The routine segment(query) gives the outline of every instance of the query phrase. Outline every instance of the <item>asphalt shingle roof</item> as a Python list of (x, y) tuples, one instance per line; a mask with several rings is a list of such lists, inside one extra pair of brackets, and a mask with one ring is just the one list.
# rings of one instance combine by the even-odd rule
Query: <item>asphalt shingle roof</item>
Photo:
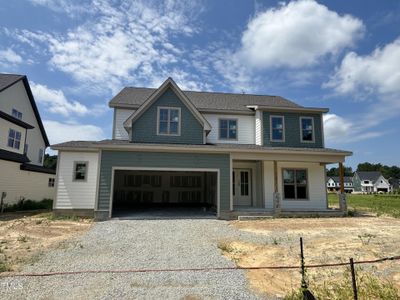
[(377, 171), (357, 171), (358, 177), (359, 175), (360, 180), (369, 180), (374, 182), (381, 176), (381, 172)]
[[(245, 111), (249, 111), (246, 105), (260, 105), (276, 107), (301, 108), (303, 107), (289, 100), (279, 96), (258, 95), (210, 92), (183, 91), (197, 109), (204, 110), (222, 110)], [(149, 96), (158, 89), (151, 88), (126, 87), (118, 93), (109, 103), (110, 107), (121, 106), (130, 106), (135, 109), (145, 102)]]
[(5, 89), (17, 81), (24, 77), (23, 75), (11, 74), (0, 74), (0, 91), (4, 90)]

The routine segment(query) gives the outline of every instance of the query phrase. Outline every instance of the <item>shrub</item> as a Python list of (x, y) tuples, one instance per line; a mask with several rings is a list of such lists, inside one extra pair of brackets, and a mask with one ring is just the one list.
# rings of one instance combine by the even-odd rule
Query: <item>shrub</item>
[(7, 206), (5, 209), (6, 212), (24, 211), (31, 210), (37, 210), (42, 209), (51, 210), (53, 205), (53, 200), (51, 199), (44, 199), (40, 201), (36, 201), (30, 200), (20, 199), (17, 203)]

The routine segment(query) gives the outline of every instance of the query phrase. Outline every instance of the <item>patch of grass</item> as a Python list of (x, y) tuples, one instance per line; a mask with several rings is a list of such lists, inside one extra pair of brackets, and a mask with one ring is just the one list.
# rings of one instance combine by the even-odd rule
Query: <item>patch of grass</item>
[[(380, 279), (372, 274), (358, 271), (357, 274), (357, 281), (358, 299), (365, 299), (388, 300), (398, 300), (400, 296), (399, 292), (393, 283), (389, 281)], [(317, 299), (327, 299), (348, 300), (354, 299), (350, 272), (346, 271), (341, 279), (335, 281), (325, 282), (319, 285), (309, 287), (309, 289)], [(293, 291), (290, 295), (285, 296), (284, 300), (303, 300), (302, 289)]]
[(9, 265), (8, 265), (6, 261), (2, 260), (0, 260), (0, 273), (4, 272), (11, 271), (11, 269)]
[(40, 201), (35, 201), (31, 200), (21, 199), (16, 203), (11, 205), (7, 205), (4, 210), (6, 212), (24, 211), (35, 210), (41, 210), (45, 209), (47, 210), (51, 210), (53, 205), (53, 200), (51, 199), (44, 199)]
[(220, 241), (217, 243), (217, 247), (222, 250), (222, 251), (227, 252), (229, 253), (234, 251), (234, 247), (232, 247), (231, 242), (227, 241)]
[(372, 234), (366, 233), (365, 233), (361, 235), (358, 235), (358, 237), (361, 241), (363, 245), (368, 245), (370, 243), (371, 239), (376, 237), (377, 236)]
[[(349, 210), (349, 215), (352, 210), (355, 212), (360, 211), (377, 213), (375, 214), (379, 215), (386, 215), (391, 216), (396, 218), (400, 218), (400, 195), (388, 194), (347, 194), (347, 202)], [(339, 206), (338, 199), (338, 195), (334, 194), (329, 194), (328, 196), (329, 206)]]
[(27, 238), (28, 239), (26, 235), (20, 235), (17, 239), (17, 241), (22, 242), (27, 242)]

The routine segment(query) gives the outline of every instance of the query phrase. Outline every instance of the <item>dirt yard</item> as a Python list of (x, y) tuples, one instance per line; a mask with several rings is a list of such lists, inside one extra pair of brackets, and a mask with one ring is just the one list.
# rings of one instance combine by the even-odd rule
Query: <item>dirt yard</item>
[(11, 271), (18, 271), (23, 264), (27, 264), (35, 262), (39, 255), (44, 251), (50, 248), (59, 247), (63, 241), (88, 230), (92, 222), (90, 219), (57, 219), (53, 217), (51, 213), (32, 214), (22, 213), (6, 213), (0, 216), (0, 272)]
[[(265, 245), (245, 243), (234, 241), (226, 241), (222, 248), (226, 256), (235, 261), (238, 266), (299, 265), (299, 237), (303, 237), (304, 241), (305, 256), (306, 264), (345, 262), (351, 257), (356, 261), (374, 259), (390, 256), (400, 255), (400, 220), (392, 218), (363, 217), (362, 218), (277, 219), (254, 221), (234, 221), (230, 223), (233, 228), (271, 237)], [(249, 270), (247, 276), (251, 287), (261, 294), (273, 296), (283, 296), (299, 287), (300, 281), (300, 275), (298, 270)], [(368, 265), (363, 265), (357, 268), (360, 274), (368, 271), (382, 279), (392, 281), (396, 287), (400, 290), (400, 261), (391, 261), (372, 266)], [(345, 266), (325, 269), (309, 269), (307, 273), (310, 285), (320, 285), (342, 277), (346, 270)]]

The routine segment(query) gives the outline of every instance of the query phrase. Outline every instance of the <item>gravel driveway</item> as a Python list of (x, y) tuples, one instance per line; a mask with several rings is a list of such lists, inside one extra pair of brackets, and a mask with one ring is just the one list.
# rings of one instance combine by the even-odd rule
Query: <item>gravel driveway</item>
[[(223, 256), (217, 246), (218, 241), (231, 238), (261, 242), (261, 236), (239, 231), (229, 226), (228, 222), (212, 219), (177, 219), (173, 220), (113, 220), (94, 224), (92, 228), (85, 234), (68, 242), (58, 249), (46, 253), (32, 266), (26, 266), (24, 272), (70, 271), (85, 270), (137, 269), (186, 268), (219, 267), (234, 266), (234, 263)], [(0, 299), (6, 299), (62, 299), (202, 299), (257, 299), (258, 296), (250, 291), (243, 270), (229, 271), (183, 272), (111, 274), (87, 274), (21, 278), (1, 278), (0, 283)]]

